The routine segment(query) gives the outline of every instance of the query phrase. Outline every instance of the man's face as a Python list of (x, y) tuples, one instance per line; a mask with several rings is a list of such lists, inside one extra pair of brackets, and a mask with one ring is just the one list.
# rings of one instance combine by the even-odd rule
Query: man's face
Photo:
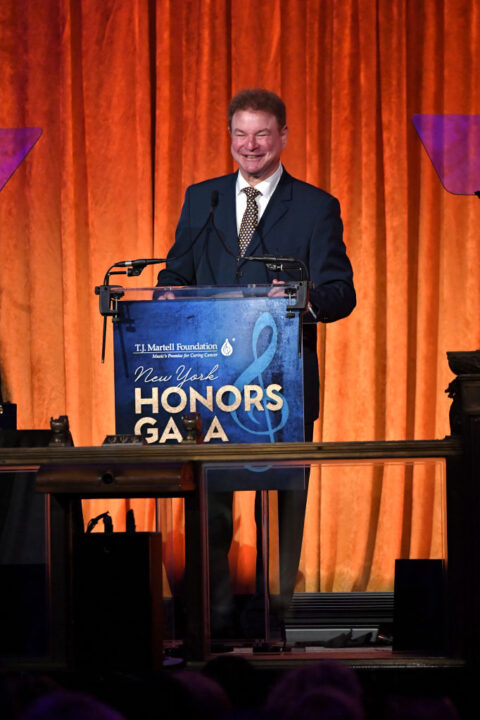
[(281, 153), (286, 144), (288, 132), (287, 126), (280, 128), (274, 115), (263, 111), (244, 110), (235, 112), (232, 118), (230, 131), (232, 140), (231, 149), (232, 156), (239, 166), (241, 174), (251, 185), (255, 185), (272, 175), (279, 165)]

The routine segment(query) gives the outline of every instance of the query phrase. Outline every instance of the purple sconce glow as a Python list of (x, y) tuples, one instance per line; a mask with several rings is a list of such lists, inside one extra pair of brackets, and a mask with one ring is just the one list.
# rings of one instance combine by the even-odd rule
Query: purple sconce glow
[(41, 128), (14, 128), (8, 129), (0, 128), (0, 191), (4, 186), (8, 180), (37, 141), (42, 133)]
[(450, 193), (464, 195), (474, 194), (480, 191), (480, 115), (434, 114), (417, 114), (412, 117), (412, 121), (419, 136), (444, 188)]

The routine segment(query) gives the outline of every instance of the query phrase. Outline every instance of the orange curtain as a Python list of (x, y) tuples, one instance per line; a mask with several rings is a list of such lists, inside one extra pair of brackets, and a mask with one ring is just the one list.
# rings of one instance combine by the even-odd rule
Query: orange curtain
[[(136, 257), (162, 256), (171, 244), (186, 185), (233, 169), (224, 114), (231, 94), (244, 86), (266, 86), (280, 93), (287, 103), (290, 134), (284, 162), (290, 173), (329, 190), (341, 200), (347, 248), (354, 268), (359, 305), (351, 317), (321, 329), (319, 347), (322, 381), (322, 409), (315, 438), (330, 441), (443, 437), (448, 431), (448, 399), (443, 392), (451, 378), (444, 353), (480, 347), (480, 204), (475, 197), (451, 196), (442, 187), (411, 123), (413, 113), (480, 113), (479, 67), (480, 7), (474, 0), (177, 0), (42, 0), (3, 0), (0, 9), (1, 104), (0, 127), (42, 127), (41, 138), (0, 193), (0, 361), (4, 397), (18, 403), (19, 427), (47, 428), (51, 415), (68, 414), (76, 445), (99, 444), (114, 428), (112, 357), (110, 344), (105, 365), (100, 364), (102, 324), (93, 290), (113, 261)], [(299, 589), (384, 589), (392, 586), (394, 557), (435, 557), (442, 553), (442, 468), (326, 469), (314, 472), (310, 488)], [(236, 504), (236, 532), (232, 561), (241, 582), (251, 572), (254, 556), (251, 499), (244, 497)], [(134, 501), (138, 525), (152, 527), (153, 503)], [(125, 504), (110, 507), (120, 530)], [(145, 271), (138, 285), (154, 284), (154, 271)], [(176, 502), (173, 527), (180, 527), (181, 509)]]

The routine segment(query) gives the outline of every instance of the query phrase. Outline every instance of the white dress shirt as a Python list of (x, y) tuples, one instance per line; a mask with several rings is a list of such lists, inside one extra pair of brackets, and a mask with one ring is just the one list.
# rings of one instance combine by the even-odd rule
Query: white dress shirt
[[(254, 186), (262, 194), (255, 198), (258, 208), (258, 220), (259, 222), (267, 206), (269, 201), (277, 186), (283, 171), (283, 165), (280, 163), (276, 171), (266, 179)], [(248, 187), (249, 183), (245, 179), (239, 170), (236, 183), (236, 208), (237, 232), (239, 232), (242, 220), (246, 207), (247, 198), (245, 193), (242, 191), (244, 187)]]

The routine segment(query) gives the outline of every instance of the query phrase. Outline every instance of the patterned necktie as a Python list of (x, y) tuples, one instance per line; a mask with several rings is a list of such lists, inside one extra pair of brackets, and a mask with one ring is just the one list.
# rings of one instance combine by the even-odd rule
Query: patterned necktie
[(241, 256), (244, 256), (253, 234), (258, 223), (258, 207), (255, 198), (263, 193), (249, 186), (243, 188), (242, 191), (247, 195), (247, 202), (245, 211), (241, 223), (238, 240), (239, 240), (239, 251)]

